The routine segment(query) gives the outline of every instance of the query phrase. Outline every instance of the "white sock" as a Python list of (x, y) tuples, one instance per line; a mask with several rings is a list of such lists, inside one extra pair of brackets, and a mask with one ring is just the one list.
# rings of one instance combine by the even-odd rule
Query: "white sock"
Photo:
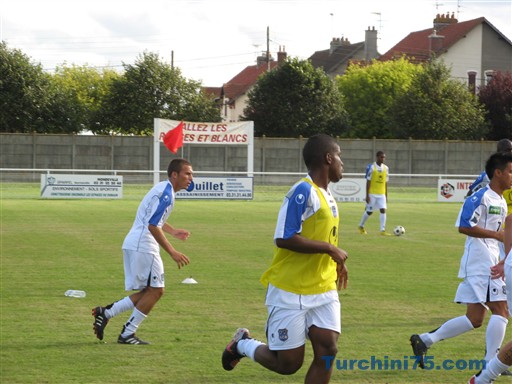
[(237, 342), (237, 350), (240, 354), (248, 357), (252, 360), (255, 361), (254, 357), (255, 355), (256, 350), (260, 345), (264, 345), (264, 343), (254, 339), (243, 339)]
[(366, 211), (364, 212), (359, 225), (360, 227), (364, 227), (365, 224), (369, 217), (369, 216)]
[(498, 377), (501, 373), (507, 370), (510, 366), (503, 363), (498, 359), (498, 356), (495, 356), (487, 363), (485, 369), (476, 377), (475, 384), (487, 384)]
[(492, 314), (490, 318), (486, 330), (486, 351), (485, 360), (490, 361), (498, 352), (503, 341), (506, 331), (506, 327), (509, 320), (499, 315)]
[(123, 332), (121, 336), (125, 338), (135, 333), (136, 333), (138, 327), (147, 316), (141, 312), (136, 308), (134, 308), (134, 309), (131, 316), (124, 326)]
[(380, 229), (381, 231), (385, 231), (386, 221), (386, 217), (387, 219), (386, 213), (381, 213), (380, 216)]
[(131, 310), (135, 307), (132, 301), (129, 296), (126, 296), (126, 297), (106, 307), (105, 312), (107, 319), (109, 319), (121, 313), (126, 311)]
[(423, 340), (427, 347), (429, 347), (433, 344), (440, 341), (457, 336), (466, 332), (474, 329), (474, 328), (467, 316), (464, 315), (459, 317), (451, 319), (446, 322), (440, 327), (434, 331), (426, 333), (420, 335), (420, 338)]

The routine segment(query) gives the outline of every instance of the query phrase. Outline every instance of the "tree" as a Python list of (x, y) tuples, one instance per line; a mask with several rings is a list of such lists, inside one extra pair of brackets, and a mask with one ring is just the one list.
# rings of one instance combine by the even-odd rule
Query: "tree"
[(60, 118), (60, 125), (64, 126), (68, 125), (71, 132), (90, 131), (94, 133), (108, 133), (104, 128), (104, 124), (101, 120), (101, 109), (104, 101), (109, 93), (112, 82), (121, 76), (115, 71), (110, 69), (105, 69), (101, 71), (85, 66), (68, 66), (64, 65), (56, 68), (56, 73), (52, 76), (52, 81), (54, 89), (55, 109), (61, 109), (62, 113), (58, 113), (56, 118)]
[(350, 128), (347, 132), (346, 137), (369, 138), (373, 137), (386, 138), (393, 138), (395, 134), (393, 123), (390, 117), (389, 111), (395, 104), (397, 98), (407, 91), (411, 84), (415, 75), (423, 69), (404, 58), (394, 61), (388, 61), (384, 62), (374, 61), (369, 65), (351, 64), (344, 75), (337, 77), (336, 81), (340, 91), (343, 95), (349, 119)]
[(49, 104), (48, 90), (50, 85), (49, 76), (44, 73), (40, 64), (32, 64), (28, 56), (24, 55), (20, 50), (8, 48), (6, 42), (0, 42), (0, 132), (45, 132), (45, 118)]
[(495, 76), (490, 80), (488, 84), (480, 89), (478, 96), (480, 101), (485, 107), (487, 111), (486, 118), (491, 127), (487, 139), (492, 140), (499, 140), (503, 138), (512, 138), (512, 76), (511, 72), (502, 73), (498, 71)]
[(201, 91), (201, 83), (183, 78), (180, 70), (160, 61), (157, 54), (144, 52), (133, 65), (124, 65), (125, 72), (123, 76), (113, 81), (110, 94), (106, 97), (102, 110), (102, 121), (105, 121), (106, 128), (112, 131), (127, 134), (153, 134), (153, 118), (160, 118), (204, 122), (208, 121), (215, 122), (220, 121), (220, 112), (213, 99)]
[(273, 137), (296, 137), (300, 135), (307, 136), (321, 132), (336, 135), (342, 134), (345, 115), (341, 95), (332, 81), (321, 69), (315, 69), (309, 61), (303, 61), (295, 58), (287, 60), (276, 68), (262, 75), (248, 94), (248, 103), (244, 111), (243, 120), (254, 120), (255, 136), (267, 135)]
[(485, 136), (487, 130), (484, 120), (484, 111), (475, 96), (469, 91), (465, 85), (458, 81), (450, 78), (450, 71), (444, 63), (433, 60), (424, 65), (424, 70), (416, 74), (408, 90), (396, 100), (394, 107), (390, 112), (394, 121), (396, 138), (430, 139), (459, 139), (470, 140), (479, 139)]

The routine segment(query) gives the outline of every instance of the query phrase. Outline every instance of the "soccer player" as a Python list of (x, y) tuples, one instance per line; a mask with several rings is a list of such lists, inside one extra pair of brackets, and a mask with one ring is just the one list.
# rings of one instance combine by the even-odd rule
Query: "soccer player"
[[(477, 191), (482, 188), (488, 185), (489, 179), (484, 169), (482, 172), (475, 180), (470, 186), (467, 193), (466, 198), (470, 196)], [(512, 153), (512, 141), (508, 139), (502, 139), (497, 142), (497, 152), (507, 152)], [(509, 214), (512, 213), (512, 199), (509, 198), (507, 202), (509, 206)], [(505, 192), (504, 196), (507, 200), (507, 195)]]
[(338, 248), (339, 218), (337, 203), (328, 188), (329, 182), (337, 182), (342, 178), (343, 166), (340, 156), (340, 148), (334, 138), (323, 133), (310, 137), (303, 149), (303, 158), (308, 170), (308, 176), (294, 184), (285, 197), (279, 212), (274, 237), (275, 247), (273, 261), (260, 280), (267, 288), (266, 304), (268, 312), (267, 327), (267, 337), (268, 345), (252, 338), (246, 328), (239, 328), (222, 353), (222, 364), (224, 369), (230, 371), (246, 356), (270, 370), (283, 375), (293, 374), (303, 366), (306, 338), (311, 341), (314, 356), (305, 378), (305, 383), (329, 383), (332, 372), (332, 366), (328, 370), (324, 356), (335, 356), (337, 352), (337, 343), (341, 328), (340, 304), (337, 289), (346, 288), (348, 275), (345, 263), (348, 256), (346, 251)]
[[(467, 384), (490, 384), (499, 376), (507, 372), (512, 365), (512, 340), (499, 350), (498, 354), (490, 360), (482, 371), (470, 378)], [(504, 278), (507, 286), (512, 288), (512, 256), (510, 255), (512, 248), (512, 215), (508, 215), (505, 221), (505, 232), (504, 237), (505, 251), (507, 256), (495, 266), (491, 268), (491, 274), (493, 278)], [(512, 290), (507, 288), (507, 301), (510, 314), (512, 308)]]
[(424, 357), (428, 349), (437, 342), (454, 337), (479, 327), (482, 325), (487, 309), (492, 312), (486, 330), (486, 351), (485, 360), (489, 361), (494, 357), (499, 349), (504, 337), (508, 320), (508, 315), (505, 288), (505, 282), (501, 279), (494, 279), (491, 275), (491, 268), (499, 263), (499, 243), (503, 241), (504, 232), (502, 228), (507, 212), (507, 205), (502, 195), (504, 191), (512, 187), (512, 154), (502, 152), (493, 154), (487, 161), (485, 169), (490, 181), (488, 186), (480, 190), (465, 200), (456, 224), (459, 228), (459, 232), (467, 236), (463, 255), (461, 261), (458, 277), (464, 279), (458, 286), (454, 302), (466, 304), (466, 314), (447, 321), (435, 330), (419, 335), (413, 334), (410, 339), (414, 355), (418, 357), (419, 366), (424, 369)]
[(389, 179), (389, 169), (384, 163), (386, 156), (383, 151), (378, 151), (376, 154), (376, 162), (368, 165), (366, 169), (366, 207), (361, 219), (359, 226), (359, 230), (361, 234), (368, 234), (364, 226), (364, 225), (375, 209), (380, 209), (380, 234), (386, 236), (391, 236), (385, 229), (387, 216), (386, 214), (387, 204), (387, 186)]
[(189, 186), (193, 179), (193, 171), (192, 166), (186, 159), (173, 159), (168, 166), (168, 180), (156, 184), (145, 196), (139, 205), (133, 225), (126, 237), (122, 246), (124, 258), (125, 284), (125, 289), (139, 291), (104, 307), (99, 306), (92, 309), (92, 314), (94, 318), (93, 329), (98, 339), (103, 340), (105, 328), (111, 318), (131, 309), (132, 313), (123, 327), (117, 343), (137, 345), (149, 343), (138, 338), (135, 333), (142, 322), (148, 315), (151, 310), (164, 293), (164, 268), (162, 259), (160, 255), (160, 246), (164, 249), (177, 264), (179, 268), (189, 264), (190, 260), (187, 256), (176, 250), (166, 237), (166, 233), (180, 240), (186, 240), (190, 234), (187, 230), (175, 228), (166, 222), (175, 205), (176, 192)]

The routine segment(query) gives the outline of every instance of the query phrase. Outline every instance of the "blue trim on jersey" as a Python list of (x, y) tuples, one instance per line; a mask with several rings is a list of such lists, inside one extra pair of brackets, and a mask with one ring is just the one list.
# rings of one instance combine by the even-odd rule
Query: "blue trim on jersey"
[(470, 228), (475, 226), (478, 221), (478, 217), (475, 217), (474, 214), (475, 210), (480, 206), (483, 196), (488, 189), (487, 187), (478, 190), (464, 201), (460, 218), (459, 227), (468, 227)]
[(286, 195), (288, 202), (283, 234), (283, 239), (288, 239), (301, 231), (302, 227), (303, 216), (308, 206), (308, 202), (310, 198), (312, 187), (309, 183), (304, 181), (299, 183), (297, 186)]
[(367, 165), (365, 173), (365, 177), (367, 180), (372, 178), (371, 177), (373, 172), (373, 164), (375, 163), (371, 163)]
[(169, 206), (171, 206), (173, 202), (172, 199), (173, 195), (172, 190), (172, 185), (169, 183), (164, 190), (159, 198), (159, 204), (155, 212), (149, 221), (149, 224), (156, 226), (163, 225), (163, 222), (161, 225), (162, 218), (166, 212)]
[(479, 190), (485, 186), (489, 183), (489, 180), (485, 171), (483, 171), (475, 180), (469, 187), (470, 194), (474, 193)]

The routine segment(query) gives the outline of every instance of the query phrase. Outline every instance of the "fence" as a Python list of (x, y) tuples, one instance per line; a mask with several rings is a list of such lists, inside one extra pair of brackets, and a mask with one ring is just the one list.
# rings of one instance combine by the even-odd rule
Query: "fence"
[[(126, 183), (152, 183), (153, 151), (152, 137), (128, 136), (96, 136), (17, 134), (0, 134), (0, 169), (2, 182), (39, 182), (40, 173), (51, 172), (87, 173), (91, 172), (122, 175)], [(386, 140), (373, 138), (368, 140), (358, 139), (339, 139), (346, 177), (361, 177), (367, 164), (374, 161), (377, 149), (386, 152), (386, 163), (390, 169), (392, 185), (429, 186), (436, 185), (438, 178), (442, 176), (473, 178), (480, 173), (488, 156), (496, 149), (496, 143), (487, 141), (458, 141)], [(285, 139), (287, 138), (255, 138), (254, 153), (254, 184), (288, 184), (306, 172), (302, 159), (302, 149), (306, 138)], [(172, 154), (162, 144), (160, 159), (161, 171), (165, 171), (168, 162), (176, 156), (185, 157), (191, 161), (197, 175), (219, 174), (226, 175), (244, 175), (247, 171), (247, 148), (243, 146), (215, 146), (186, 144), (177, 155)]]

